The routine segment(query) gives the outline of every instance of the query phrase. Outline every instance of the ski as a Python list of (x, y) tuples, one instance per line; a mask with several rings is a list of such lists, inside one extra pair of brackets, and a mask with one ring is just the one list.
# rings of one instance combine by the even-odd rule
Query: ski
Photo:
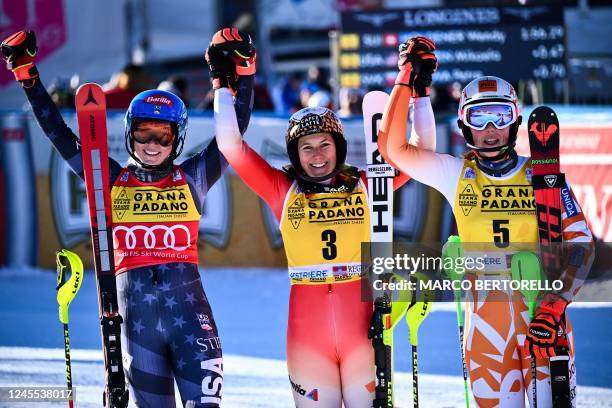
[[(395, 169), (390, 165), (386, 163), (379, 151), (377, 143), (379, 126), (382, 119), (384, 108), (390, 96), (383, 91), (373, 91), (366, 94), (362, 103), (367, 170), (368, 194), (371, 228), (371, 256), (392, 256), (391, 244), (393, 240), (393, 179), (395, 175)], [(376, 380), (374, 408), (393, 407), (393, 349), (392, 298), (391, 294), (384, 292), (374, 294), (374, 308), (372, 322), (369, 332), (369, 336), (372, 340), (375, 357)], [(375, 243), (388, 243), (389, 245), (382, 247)], [(381, 276), (384, 280), (391, 278)]]
[[(532, 169), (532, 182), (534, 190), (542, 264), (547, 278), (551, 278), (551, 272), (559, 272), (561, 264), (562, 224), (561, 189), (566, 187), (564, 174), (560, 170), (560, 137), (558, 117), (552, 109), (546, 106), (540, 106), (530, 114), (528, 122), (528, 130)], [(571, 407), (571, 402), (569, 376), (569, 357), (566, 348), (557, 348), (558, 358), (550, 359), (551, 385), (553, 400), (553, 406), (558, 408)], [(534, 391), (536, 381), (534, 377)]]
[(119, 313), (118, 306), (113, 251), (110, 198), (109, 161), (108, 157), (105, 96), (101, 87), (93, 82), (78, 87), (75, 100), (87, 197), (89, 209), (93, 251), (95, 267), (101, 328), (102, 343), (106, 377), (106, 386), (103, 396), (103, 405), (110, 408), (128, 407), (128, 393), (123, 369), (121, 345), (121, 328), (122, 318)]

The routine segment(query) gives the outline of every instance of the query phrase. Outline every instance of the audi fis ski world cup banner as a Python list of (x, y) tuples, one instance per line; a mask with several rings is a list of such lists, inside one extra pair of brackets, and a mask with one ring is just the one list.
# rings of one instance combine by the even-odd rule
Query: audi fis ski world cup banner
[(457, 81), (464, 83), (483, 75), (494, 74), (512, 82), (523, 79), (557, 79), (566, 77), (566, 48), (563, 8), (552, 6), (522, 7), (476, 7), (388, 10), (373, 12), (348, 12), (341, 15), (341, 33), (338, 37), (338, 66), (341, 86), (352, 88), (391, 87), (397, 74), (398, 45), (410, 38), (419, 35), (430, 37), (436, 42), (439, 68), (434, 75), (434, 82), (445, 83)]

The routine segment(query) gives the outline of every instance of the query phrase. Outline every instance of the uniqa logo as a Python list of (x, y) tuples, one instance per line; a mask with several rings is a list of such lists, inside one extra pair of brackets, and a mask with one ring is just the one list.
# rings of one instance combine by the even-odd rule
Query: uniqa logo
[(173, 104), (172, 100), (166, 97), (162, 96), (150, 96), (146, 98), (145, 98), (144, 102), (146, 103), (153, 104), (162, 104), (168, 106), (172, 106)]
[[(119, 231), (125, 231), (124, 240), (124, 247), (128, 249), (134, 249), (138, 242), (136, 231), (143, 231), (142, 240), (139, 246), (143, 246), (147, 249), (170, 249), (178, 251), (184, 251), (190, 246), (191, 238), (189, 229), (183, 225), (175, 225), (171, 226), (161, 225), (155, 225), (150, 227), (141, 225), (136, 225), (129, 227), (120, 225), (113, 228), (113, 239), (115, 242), (115, 247), (121, 247), (117, 236)], [(177, 238), (175, 232), (184, 231), (184, 238), (178, 242), (188, 244), (184, 246), (177, 246)], [(163, 242), (163, 247), (157, 247), (157, 241), (159, 237)], [(157, 231), (163, 231), (163, 235), (154, 233)]]

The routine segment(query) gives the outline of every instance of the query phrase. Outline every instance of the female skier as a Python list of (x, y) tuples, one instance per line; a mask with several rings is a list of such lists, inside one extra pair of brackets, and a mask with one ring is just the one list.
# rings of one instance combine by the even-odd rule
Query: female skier
[[(131, 158), (125, 168), (110, 158), (110, 174), (116, 278), (120, 313), (124, 320), (122, 327), (124, 367), (131, 389), (132, 400), (141, 407), (175, 407), (174, 384), (175, 379), (184, 405), (192, 407), (218, 407), (221, 401), (222, 375), (222, 351), (215, 322), (200, 280), (197, 250), (198, 228), (206, 194), (227, 167), (214, 139), (200, 152), (178, 165), (173, 162), (181, 153), (187, 129), (187, 112), (183, 101), (170, 92), (151, 90), (140, 93), (133, 99), (126, 113), (125, 144)], [(34, 31), (21, 31), (6, 38), (2, 44), (3, 57), (23, 87), (38, 122), (58, 152), (79, 177), (83, 179), (83, 167), (78, 138), (64, 122), (41, 82), (33, 58), (37, 50)], [(250, 105), (254, 72), (250, 72), (249, 61), (236, 53), (227, 65), (211, 67), (217, 79), (230, 88), (238, 90), (235, 111), (241, 132), (245, 132), (250, 116)], [(244, 35), (235, 50), (251, 50), (250, 38)], [(237, 64), (242, 75), (239, 80), (236, 73)]]
[[(385, 110), (379, 136), (379, 147), (384, 156), (389, 158), (398, 169), (419, 181), (435, 188), (443, 194), (453, 209), (462, 242), (491, 243), (501, 251), (510, 244), (539, 242), (531, 182), (531, 160), (527, 157), (518, 156), (514, 148), (521, 119), (518, 99), (512, 86), (502, 79), (491, 76), (475, 79), (463, 89), (460, 100), (458, 123), (470, 151), (463, 159), (438, 153), (405, 143), (406, 121), (410, 96), (415, 94), (415, 77), (420, 67), (405, 51), (415, 45), (408, 41), (400, 51), (400, 73)], [(524, 407), (526, 385), (531, 386), (530, 348), (537, 357), (537, 407), (552, 407), (548, 357), (554, 354), (553, 342), (560, 330), (564, 331), (570, 344), (570, 377), (571, 395), (575, 407), (575, 372), (573, 360), (573, 335), (564, 312), (580, 285), (592, 262), (593, 239), (584, 216), (569, 187), (565, 186), (562, 190), (564, 209), (562, 216), (563, 238), (565, 242), (582, 243), (586, 250), (563, 274), (565, 286), (562, 292), (547, 294), (536, 311), (535, 318), (530, 323), (526, 305), (519, 294), (490, 292), (484, 296), (473, 293), (467, 307), (465, 347), (472, 391), (479, 407)], [(501, 279), (509, 275), (510, 267), (503, 252), (491, 254), (483, 275), (496, 274)], [(422, 88), (417, 96), (428, 95), (428, 89)], [(526, 188), (531, 199), (522, 199)]]
[[(373, 347), (367, 335), (373, 308), (371, 302), (362, 301), (361, 242), (370, 242), (370, 220), (364, 172), (345, 164), (347, 145), (340, 120), (331, 110), (320, 107), (302, 109), (291, 116), (285, 138), (290, 164), (281, 170), (272, 167), (243, 141), (236, 119), (231, 90), (217, 85), (215, 93), (215, 121), (218, 146), (232, 167), (245, 183), (269, 205), (279, 222), (288, 262), (288, 272), (291, 283), (286, 352), (289, 375), (295, 403), (299, 407), (371, 407), (374, 398), (375, 376)], [(424, 148), (433, 149), (435, 145), (433, 116), (430, 108), (415, 112), (415, 141), (419, 140), (428, 143)], [(213, 51), (219, 45), (211, 44), (208, 50), (211, 65), (220, 64), (219, 55)], [(394, 189), (409, 180), (404, 174), (394, 179)]]

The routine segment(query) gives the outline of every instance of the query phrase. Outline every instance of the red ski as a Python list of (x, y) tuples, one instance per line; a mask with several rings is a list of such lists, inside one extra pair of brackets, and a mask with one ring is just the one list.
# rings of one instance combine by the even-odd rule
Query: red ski
[(128, 396), (122, 362), (121, 341), (121, 328), (122, 318), (119, 314), (118, 306), (113, 253), (109, 166), (107, 142), (106, 111), (105, 95), (101, 87), (93, 82), (79, 86), (75, 99), (87, 196), (88, 201), (97, 286), (106, 379), (106, 386), (103, 398), (103, 405), (110, 408), (128, 407)]
[[(540, 106), (530, 114), (528, 122), (528, 130), (533, 174), (532, 183), (534, 189), (540, 246), (540, 251), (543, 269), (548, 279), (555, 279), (561, 273), (562, 247), (562, 223), (561, 190), (566, 184), (564, 174), (560, 172), (559, 149), (560, 144), (559, 123), (556, 113), (550, 108), (546, 106)], [(559, 408), (571, 407), (571, 395), (569, 379), (569, 358), (567, 350), (563, 346), (555, 349), (557, 356), (550, 359), (550, 370), (553, 407)], [(532, 372), (536, 370), (533, 365)]]

